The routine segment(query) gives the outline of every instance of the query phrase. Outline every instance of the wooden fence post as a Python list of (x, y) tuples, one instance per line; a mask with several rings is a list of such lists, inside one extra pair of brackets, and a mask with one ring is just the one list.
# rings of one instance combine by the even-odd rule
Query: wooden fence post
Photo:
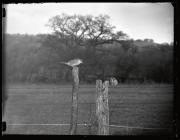
[(109, 115), (108, 98), (108, 93), (109, 81), (104, 81), (106, 82), (102, 83), (102, 80), (96, 80), (96, 92), (97, 96), (96, 105), (96, 112), (98, 127), (97, 134), (100, 135), (109, 135)]
[(79, 82), (79, 78), (78, 74), (79, 76), (79, 71), (78, 67), (73, 67), (72, 72), (73, 82), (72, 97), (72, 103), (71, 114), (70, 129), (70, 135), (75, 135), (76, 133), (77, 128), (78, 112), (78, 96)]

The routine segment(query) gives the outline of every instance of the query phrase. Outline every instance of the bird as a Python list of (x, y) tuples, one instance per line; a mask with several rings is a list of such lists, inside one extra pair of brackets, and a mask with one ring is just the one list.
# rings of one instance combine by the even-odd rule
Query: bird
[(78, 59), (74, 59), (67, 61), (69, 62), (60, 62), (60, 63), (73, 67), (80, 65), (82, 63), (83, 63), (82, 59), (76, 58)]
[(110, 80), (110, 84), (114, 87), (118, 85), (118, 82), (116, 78), (115, 77), (111, 77)]

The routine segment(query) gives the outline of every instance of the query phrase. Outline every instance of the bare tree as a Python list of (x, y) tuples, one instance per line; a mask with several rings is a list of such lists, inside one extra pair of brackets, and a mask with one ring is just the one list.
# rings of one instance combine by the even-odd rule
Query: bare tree
[(110, 17), (106, 15), (101, 15), (94, 17), (90, 15), (83, 16), (81, 15), (68, 15), (63, 13), (62, 15), (58, 15), (49, 19), (49, 21), (47, 25), (52, 28), (54, 32), (64, 44), (70, 47), (85, 46), (91, 46), (94, 53), (95, 51), (97, 46), (103, 44), (107, 43), (111, 43), (115, 40), (126, 39), (128, 36), (121, 31), (115, 32), (114, 31), (115, 27), (109, 24), (109, 21)]
[(107, 44), (112, 43), (115, 41), (122, 43), (122, 41), (128, 39), (127, 35), (121, 31), (115, 31), (115, 26), (112, 26), (109, 22), (110, 17), (107, 15), (101, 15), (97, 16), (87, 15), (86, 16), (80, 15), (68, 15), (63, 13), (63, 14), (50, 18), (49, 21), (47, 25), (54, 31), (55, 35), (59, 38), (60, 42), (69, 48), (70, 48), (69, 52), (72, 56), (70, 57), (79, 56), (77, 48), (81, 48), (79, 47), (82, 46), (86, 47), (85, 52), (87, 60), (86, 64), (90, 64), (94, 66), (93, 68), (92, 66), (92, 71), (95, 71), (96, 67), (97, 59), (98, 59), (96, 53), (100, 53), (106, 55), (107, 55), (107, 53), (105, 49), (102, 48), (103, 44)]

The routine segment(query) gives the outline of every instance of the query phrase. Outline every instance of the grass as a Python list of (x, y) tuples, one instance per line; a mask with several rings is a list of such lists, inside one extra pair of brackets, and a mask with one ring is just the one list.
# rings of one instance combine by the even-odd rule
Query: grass
[[(110, 134), (115, 135), (144, 135), (148, 134), (153, 135), (159, 134), (160, 135), (164, 135), (171, 134), (172, 130), (173, 110), (173, 85), (136, 85), (121, 85), (115, 88), (109, 88), (109, 93), (110, 124), (113, 125), (134, 126), (140, 127), (165, 128), (169, 128), (162, 130), (151, 130), (119, 128), (110, 127)], [(7, 101), (6, 111), (4, 119), (6, 120), (8, 124), (32, 124), (36, 123), (45, 124), (70, 123), (71, 99), (71, 93), (72, 89), (71, 85), (31, 85), (27, 85), (12, 85), (6, 86), (5, 91), (8, 93), (9, 97)], [(78, 123), (89, 122), (90, 116), (95, 114), (95, 85), (80, 85), (78, 101), (79, 101)], [(69, 126), (25, 126), (27, 125), (20, 126), (16, 126), (8, 125), (6, 133), (9, 134), (55, 134), (59, 135), (64, 134), (69, 134)], [(87, 126), (78, 126), (77, 133), (81, 135), (96, 134), (95, 128), (90, 131)]]

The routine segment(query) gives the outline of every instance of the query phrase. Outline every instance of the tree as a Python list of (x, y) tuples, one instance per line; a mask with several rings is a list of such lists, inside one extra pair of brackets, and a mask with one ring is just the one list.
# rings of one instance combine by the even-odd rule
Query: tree
[(84, 16), (80, 15), (73, 15), (61, 14), (63, 15), (58, 15), (49, 19), (49, 21), (47, 25), (54, 31), (54, 35), (58, 37), (61, 43), (62, 44), (63, 44), (69, 48), (71, 49), (68, 52), (70, 57), (78, 57), (80, 56), (79, 51), (80, 53), (79, 49), (85, 47), (85, 51), (83, 52), (87, 55), (83, 55), (87, 61), (86, 60), (86, 64), (88, 63), (93, 66), (91, 70), (92, 71), (96, 72), (97, 66), (99, 65), (97, 59), (98, 61), (97, 54), (99, 51), (104, 52), (103, 44), (107, 44), (112, 43), (115, 41), (119, 41), (128, 39), (127, 35), (121, 31), (114, 31), (115, 27), (110, 24), (109, 21), (110, 17), (106, 15), (93, 16), (89, 15)]
[(174, 52), (172, 44), (159, 44), (155, 46), (153, 45), (143, 46), (134, 46), (134, 41), (126, 40), (128, 41), (117, 41), (110, 44), (106, 44), (98, 45), (94, 55), (97, 61), (92, 61), (94, 57), (90, 52), (87, 46), (76, 47), (74, 52), (69, 52), (74, 48), (70, 48), (63, 44), (60, 40), (57, 35), (39, 35), (35, 36), (25, 35), (9, 35), (7, 34), (5, 38), (6, 44), (5, 51), (6, 55), (5, 64), (6, 71), (5, 72), (7, 82), (63, 82), (67, 82), (71, 80), (71, 76), (70, 72), (68, 68), (64, 66), (59, 64), (60, 61), (68, 60), (77, 56), (83, 59), (84, 62), (80, 69), (79, 73), (80, 73), (79, 77), (81, 82), (94, 82), (97, 77), (101, 79), (111, 75), (115, 76), (117, 78), (119, 77), (122, 82), (130, 77), (138, 78), (139, 77), (156, 82), (162, 82), (173, 83), (173, 54)]
[[(68, 38), (69, 37), (71, 38), (73, 42), (80, 43), (77, 45), (81, 45), (82, 41), (85, 39), (91, 39), (97, 43), (102, 43), (100, 42), (96, 42), (100, 39), (102, 41), (106, 40), (106, 41), (114, 38), (118, 39), (120, 37), (125, 35), (124, 33), (120, 31), (115, 34), (114, 35), (113, 30), (115, 27), (109, 24), (108, 19), (109, 21), (109, 16), (105, 15), (100, 15), (96, 17), (94, 17), (90, 15), (85, 16), (79, 15), (75, 15), (71, 16), (63, 13), (62, 15), (58, 15), (50, 19), (47, 25), (51, 27), (55, 33), (56, 34), (62, 39)], [(71, 44), (70, 44), (71, 46), (73, 45)], [(70, 42), (65, 42), (68, 43)]]
[(79, 15), (73, 15), (71, 16), (63, 13), (62, 15), (58, 15), (49, 19), (49, 21), (47, 25), (52, 29), (53, 29), (54, 33), (58, 36), (62, 43), (71, 48), (77, 47), (80, 46), (90, 46), (94, 54), (97, 46), (103, 44), (108, 43), (112, 43), (113, 40), (126, 39), (127, 35), (121, 31), (114, 33), (114, 29), (115, 27), (109, 24), (108, 19), (109, 21), (109, 16), (105, 15), (101, 15), (94, 17), (90, 15), (85, 16)]

